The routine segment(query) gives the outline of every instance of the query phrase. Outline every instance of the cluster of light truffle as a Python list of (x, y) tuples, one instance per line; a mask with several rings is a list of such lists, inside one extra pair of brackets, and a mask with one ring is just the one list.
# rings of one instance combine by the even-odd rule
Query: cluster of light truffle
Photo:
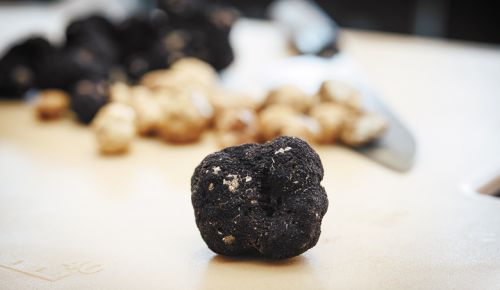
[[(106, 93), (97, 92), (102, 88), (83, 83), (77, 94), (91, 95), (99, 99), (104, 95), (106, 104), (99, 109), (95, 117), (89, 115), (99, 148), (102, 153), (111, 154), (123, 153), (127, 151), (135, 135), (148, 136), (157, 136), (169, 143), (190, 143), (199, 140), (203, 133), (210, 128), (214, 128), (221, 147), (256, 141), (256, 112), (257, 104), (249, 98), (223, 90), (218, 85), (218, 75), (209, 64), (193, 58), (185, 58), (176, 62), (168, 69), (149, 72), (135, 85), (117, 82), (109, 86)], [(36, 110), (38, 116), (44, 120), (59, 118), (67, 113), (70, 102), (74, 102), (75, 97), (70, 98), (65, 92), (58, 90), (44, 90), (38, 95)], [(78, 107), (85, 109), (84, 104)]]
[(360, 92), (353, 87), (345, 83), (334, 80), (324, 81), (319, 90), (314, 96), (310, 96), (294, 85), (284, 85), (270, 91), (259, 110), (259, 135), (262, 141), (271, 140), (278, 136), (287, 135), (299, 137), (311, 143), (317, 143), (324, 144), (340, 142), (349, 146), (359, 146), (364, 145), (380, 137), (387, 129), (387, 122), (383, 117), (375, 113), (366, 111), (363, 107)]
[[(325, 81), (315, 96), (308, 95), (294, 85), (287, 85), (272, 89), (260, 103), (253, 98), (229, 92), (218, 87), (218, 75), (210, 65), (194, 58), (185, 58), (176, 62), (168, 69), (149, 72), (134, 86), (119, 81), (106, 88), (100, 84), (83, 83), (79, 84), (76, 97), (72, 95), (71, 104), (79, 100), (78, 96), (83, 95), (91, 97), (95, 102), (86, 102), (75, 106), (84, 111), (90, 106), (101, 102), (108, 103), (99, 109), (95, 117), (89, 113), (89, 119), (92, 123), (100, 151), (107, 154), (123, 153), (127, 151), (136, 134), (143, 136), (157, 136), (169, 143), (189, 143), (198, 141), (205, 131), (213, 129), (219, 147), (227, 147), (247, 143), (268, 141), (283, 135), (299, 137), (311, 143), (333, 143), (339, 140), (345, 144), (353, 146), (363, 145), (380, 136), (387, 128), (385, 120), (376, 114), (365, 112), (362, 107), (359, 92), (346, 84), (335, 81)], [(57, 90), (46, 90), (41, 92), (38, 99), (37, 114), (43, 119), (51, 119), (63, 116), (69, 105), (69, 98), (64, 92)]]

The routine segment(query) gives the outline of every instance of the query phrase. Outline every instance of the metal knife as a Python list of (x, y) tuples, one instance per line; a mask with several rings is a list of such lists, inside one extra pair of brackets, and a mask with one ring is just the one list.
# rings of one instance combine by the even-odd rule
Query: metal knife
[(370, 95), (365, 97), (371, 98), (371, 103), (370, 110), (380, 113), (386, 118), (389, 124), (388, 131), (380, 138), (372, 143), (355, 149), (358, 152), (383, 165), (391, 169), (401, 172), (405, 172), (411, 169), (413, 165), (416, 148), (416, 143), (415, 139), (411, 133), (407, 128), (389, 108), (373, 93)]

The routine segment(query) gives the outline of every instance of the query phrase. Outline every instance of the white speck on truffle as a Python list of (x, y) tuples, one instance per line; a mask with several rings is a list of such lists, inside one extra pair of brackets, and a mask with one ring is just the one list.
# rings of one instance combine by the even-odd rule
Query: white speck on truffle
[(227, 178), (231, 178), (231, 180), (227, 180), (225, 179), (223, 180), (223, 184), (228, 186), (229, 191), (234, 192), (238, 189), (239, 185), (238, 176), (236, 175), (231, 174), (227, 175)]
[(211, 191), (214, 189), (214, 184), (212, 183), (210, 183), (208, 187), (208, 190)]
[(282, 154), (286, 152), (287, 151), (291, 150), (293, 148), (289, 147), (285, 147), (287, 148), (281, 148), (274, 153), (275, 155), (278, 154)]
[(246, 176), (245, 179), (246, 182), (248, 182), (252, 181), (252, 177), (250, 176)]
[(212, 168), (213, 174), (218, 175), (218, 174), (221, 170), (221, 167), (220, 166), (216, 166)]

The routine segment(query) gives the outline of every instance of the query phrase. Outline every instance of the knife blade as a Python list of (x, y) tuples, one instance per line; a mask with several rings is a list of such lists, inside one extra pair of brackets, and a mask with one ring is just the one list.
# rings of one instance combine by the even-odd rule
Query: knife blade
[(408, 129), (399, 119), (381, 100), (375, 93), (370, 93), (369, 95), (365, 95), (365, 99), (369, 99), (370, 103), (370, 110), (379, 113), (385, 117), (389, 124), (387, 132), (382, 137), (371, 143), (361, 147), (355, 148), (356, 151), (381, 164), (393, 170), (400, 172), (406, 172), (412, 168), (416, 151), (416, 141), (415, 139)]

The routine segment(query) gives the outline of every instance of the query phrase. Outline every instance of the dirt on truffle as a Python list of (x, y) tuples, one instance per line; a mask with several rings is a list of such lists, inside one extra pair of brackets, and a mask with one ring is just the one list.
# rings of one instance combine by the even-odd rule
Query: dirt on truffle
[(324, 172), (319, 156), (306, 142), (294, 137), (280, 137), (270, 142), (263, 144), (249, 144), (233, 147), (208, 155), (195, 170), (191, 180), (192, 202), (195, 213), (196, 223), (204, 240), (210, 249), (219, 254), (230, 256), (258, 256), (275, 259), (283, 259), (299, 255), (317, 244), (320, 234), (321, 221), (327, 210), (328, 200), (324, 188), (320, 185)]

